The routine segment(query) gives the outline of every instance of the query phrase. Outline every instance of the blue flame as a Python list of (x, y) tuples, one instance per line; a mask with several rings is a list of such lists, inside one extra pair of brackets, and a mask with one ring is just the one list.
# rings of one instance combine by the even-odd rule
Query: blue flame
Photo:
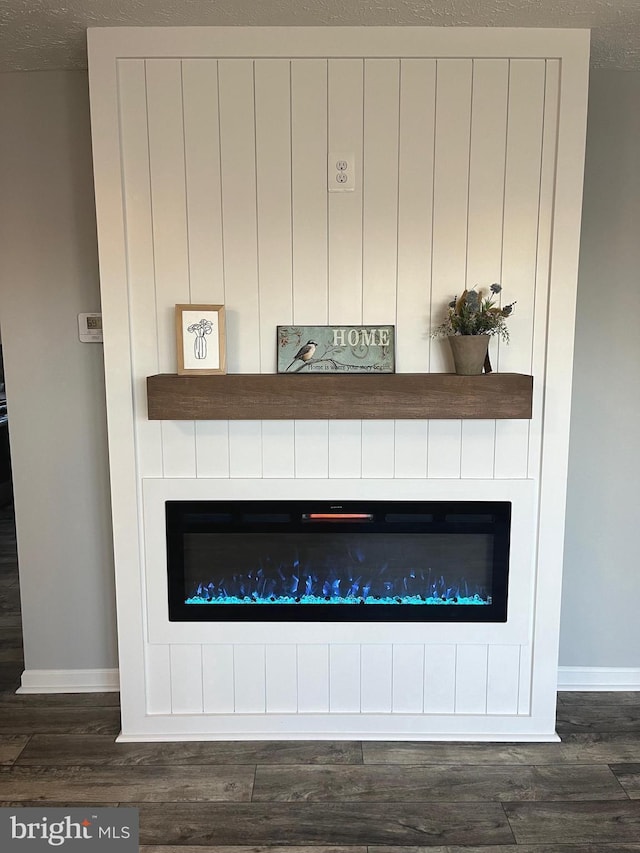
[(490, 596), (484, 599), (477, 594), (471, 597), (454, 597), (448, 598), (440, 596), (436, 597), (408, 596), (401, 597), (385, 596), (352, 596), (344, 597), (340, 596), (332, 597), (327, 602), (327, 596), (304, 595), (299, 597), (285, 596), (263, 598), (257, 595), (245, 596), (232, 596), (222, 595), (210, 598), (205, 595), (198, 594), (186, 599), (186, 604), (313, 604), (324, 605), (328, 603), (335, 604), (356, 605), (360, 604), (423, 605), (488, 605), (492, 603)]

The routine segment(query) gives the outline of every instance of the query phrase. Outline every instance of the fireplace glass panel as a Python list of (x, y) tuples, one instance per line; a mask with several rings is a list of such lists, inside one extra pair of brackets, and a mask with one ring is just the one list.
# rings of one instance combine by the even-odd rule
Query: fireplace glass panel
[(342, 621), (506, 621), (510, 512), (509, 502), (404, 503), (384, 502), (329, 504), (306, 502), (167, 502), (167, 545), (169, 580), (169, 616), (172, 621), (287, 620)]

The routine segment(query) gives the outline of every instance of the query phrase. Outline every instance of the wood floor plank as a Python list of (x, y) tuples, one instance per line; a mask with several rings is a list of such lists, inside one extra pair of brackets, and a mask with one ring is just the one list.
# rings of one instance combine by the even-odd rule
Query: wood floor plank
[(367, 853), (369, 848), (363, 846), (315, 845), (311, 846), (289, 845), (255, 845), (251, 846), (241, 845), (230, 846), (150, 845), (141, 845), (139, 849), (140, 853)]
[(594, 708), (574, 708), (567, 706), (558, 711), (556, 727), (558, 734), (578, 732), (629, 732), (640, 733), (640, 709), (633, 706), (622, 706), (618, 707), (606, 706), (601, 706)]
[(511, 743), (463, 743), (431, 742), (381, 742), (363, 742), (363, 758), (365, 765), (390, 764), (388, 765), (453, 764), (459, 765), (502, 764), (528, 765), (557, 763), (562, 761), (560, 743), (519, 744)]
[[(428, 847), (394, 846), (386, 846), (370, 845), (367, 853), (640, 853), (640, 844), (620, 844), (615, 842), (611, 844), (606, 843), (598, 844), (536, 844), (488, 846), (445, 846)], [(175, 852), (181, 848), (174, 848)], [(162, 848), (156, 848), (158, 852)], [(205, 848), (200, 849), (204, 853)]]
[(4, 621), (0, 622), (0, 645), (4, 648), (22, 648), (23, 644), (22, 637), (22, 630), (18, 627), (5, 626)]
[(90, 708), (120, 708), (120, 697), (117, 691), (109, 692), (68, 693), (18, 694), (6, 691), (0, 694), (0, 711), (5, 708), (28, 708), (33, 709), (44, 708), (48, 709), (55, 708), (69, 708), (73, 709)]
[(23, 652), (21, 647), (14, 647), (8, 646), (4, 647), (0, 646), (0, 662), (5, 663), (23, 664)]
[(26, 745), (29, 739), (27, 736), (17, 736), (5, 735), (0, 737), (0, 765), (9, 765), (14, 763)]
[[(33, 801), (6, 800), (0, 802), (0, 808), (41, 808), (43, 805), (43, 801), (31, 800)], [(130, 803), (98, 802), (82, 802), (81, 807), (86, 809), (95, 808), (108, 808), (120, 806), (126, 807), (130, 807)], [(55, 800), (46, 800), (46, 808), (64, 808), (66, 809), (75, 808), (79, 805), (77, 801), (72, 802)]]
[(61, 708), (31, 707), (19, 704), (16, 706), (2, 707), (0, 714), (0, 734), (26, 734), (49, 733), (103, 734), (116, 735), (120, 732), (120, 708)]
[(611, 707), (630, 706), (640, 707), (640, 691), (562, 691), (558, 693), (558, 706), (568, 706), (582, 708), (584, 707), (595, 708), (603, 706)]
[(362, 764), (361, 744), (352, 742), (312, 741), (187, 742), (167, 743), (116, 743), (113, 737), (100, 735), (34, 735), (19, 759), (20, 765), (59, 766), (82, 764), (119, 766), (130, 765), (196, 765), (315, 764)]
[(640, 799), (640, 763), (627, 763), (623, 764), (615, 764), (611, 766), (611, 769), (626, 792), (631, 799)]
[(605, 764), (628, 762), (640, 762), (640, 739), (634, 733), (616, 732), (565, 733), (561, 743), (518, 744), (514, 743), (380, 742), (363, 742), (363, 759), (365, 764), (413, 765), (428, 764), (467, 764), (473, 766), (488, 764), (502, 764), (531, 765), (568, 763)]
[(467, 804), (463, 807), (449, 804), (427, 805), (361, 805), (356, 809), (350, 804), (334, 804), (329, 808), (324, 804), (142, 804), (140, 808), (140, 843), (147, 845), (183, 845), (206, 846), (235, 845), (327, 845), (412, 844), (416, 845), (513, 844), (514, 840), (502, 807), (496, 804)]
[(319, 802), (440, 803), (479, 802), (605, 800), (628, 799), (617, 779), (606, 765), (484, 766), (481, 773), (474, 767), (449, 765), (430, 765), (426, 766), (362, 766), (325, 767), (321, 766), (257, 767), (253, 802)]
[(134, 800), (138, 802), (193, 802), (250, 801), (254, 772), (251, 766), (238, 767), (226, 766), (213, 769), (209, 767), (99, 767), (37, 768), (15, 766), (9, 769), (0, 769), (0, 799), (47, 801), (53, 797), (80, 803), (97, 800), (114, 803)]
[(518, 844), (555, 844), (638, 843), (640, 839), (640, 801), (557, 803), (508, 803), (503, 806)]
[(560, 750), (563, 760), (570, 762), (603, 763), (607, 764), (629, 762), (640, 762), (640, 738), (633, 733), (617, 732), (605, 733), (597, 732), (595, 733), (578, 733), (564, 735), (560, 746)]

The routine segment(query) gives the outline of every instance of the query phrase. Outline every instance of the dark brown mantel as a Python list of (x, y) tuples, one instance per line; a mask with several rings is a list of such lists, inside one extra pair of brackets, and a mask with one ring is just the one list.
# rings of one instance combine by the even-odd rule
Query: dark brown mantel
[(148, 417), (153, 420), (303, 419), (531, 419), (533, 377), (524, 374), (497, 373), (475, 376), (435, 373), (376, 375), (313, 374), (303, 375), (269, 374), (241, 374), (186, 376), (163, 374), (147, 377)]

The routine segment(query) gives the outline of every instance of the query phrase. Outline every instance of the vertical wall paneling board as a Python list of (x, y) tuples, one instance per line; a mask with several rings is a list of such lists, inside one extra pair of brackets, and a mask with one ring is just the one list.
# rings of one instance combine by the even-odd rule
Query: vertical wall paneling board
[[(503, 372), (511, 371), (529, 373), (531, 368), (539, 220), (541, 164), (545, 85), (545, 60), (518, 60), (510, 60), (509, 102), (505, 189), (503, 256), (503, 302), (518, 301), (513, 314), (509, 319), (510, 345), (498, 344), (498, 369)], [(505, 420), (496, 423), (496, 450), (495, 477), (525, 477), (527, 472), (529, 421)]]
[(327, 225), (328, 215), (327, 171), (327, 60), (304, 59), (291, 61), (291, 174), (293, 255), (293, 321), (298, 324), (307, 325), (327, 323), (328, 281)]
[(362, 420), (331, 420), (328, 425), (329, 477), (342, 478), (360, 478), (362, 474)]
[(427, 470), (429, 478), (459, 478), (461, 474), (461, 442), (462, 422), (455, 420), (430, 420), (429, 425)]
[(424, 702), (424, 645), (393, 645), (393, 652), (392, 712), (397, 713), (410, 713), (419, 714), (423, 712)]
[(290, 61), (273, 59), (255, 61), (256, 180), (257, 192), (258, 248), (261, 372), (272, 373), (276, 372), (276, 325), (289, 323), (293, 320), (292, 287), (291, 112)]
[(362, 478), (394, 478), (395, 447), (395, 422), (391, 420), (363, 420), (362, 425)]
[(329, 709), (329, 646), (324, 644), (313, 645), (309, 644), (298, 644), (297, 650), (298, 713), (327, 713)]
[(369, 59), (364, 61), (363, 196), (362, 238), (363, 242), (363, 295), (362, 316), (364, 324), (396, 323), (396, 289), (398, 254), (398, 165), (399, 143), (399, 59)]
[[(260, 339), (258, 277), (254, 73), (253, 61), (248, 60), (220, 60), (218, 64), (222, 198), (227, 352), (227, 367), (230, 373), (260, 373)], [(229, 425), (230, 476), (261, 476), (261, 423), (232, 421)]]
[[(472, 60), (438, 60), (436, 70), (436, 93), (432, 256), (431, 275), (431, 324), (436, 326), (444, 316), (447, 304), (464, 286), (466, 270), (469, 158), (471, 114)], [(460, 477), (461, 424), (448, 421), (433, 421), (429, 424), (428, 447), (428, 477)], [(447, 340), (432, 340), (430, 346), (430, 370), (434, 372), (451, 371), (452, 363)]]
[(329, 648), (329, 690), (330, 712), (335, 713), (359, 713), (361, 709), (361, 649), (360, 645), (332, 644)]
[(161, 424), (146, 419), (146, 377), (159, 371), (157, 339), (157, 328), (149, 157), (146, 99), (146, 80), (144, 60), (121, 60), (118, 64), (118, 76), (122, 165), (129, 286), (129, 308), (137, 345), (132, 352), (135, 406), (139, 416), (136, 421), (139, 472), (144, 476), (162, 476), (162, 445)]
[(355, 189), (351, 192), (328, 193), (329, 213), (328, 243), (329, 257), (329, 304), (328, 322), (332, 324), (362, 324), (362, 276), (363, 172), (363, 61), (355, 59), (336, 59), (328, 61), (328, 153), (340, 153), (353, 154), (355, 158)]
[(496, 422), (496, 444), (494, 477), (499, 478), (514, 478), (527, 477), (529, 421), (520, 420), (502, 420)]
[[(260, 373), (260, 326), (259, 319), (255, 124), (253, 64), (250, 60), (221, 60), (218, 64), (218, 91), (220, 114), (220, 150), (222, 185), (222, 204), (227, 346), (227, 367), (230, 373)], [(229, 472), (231, 477), (260, 477), (262, 472), (261, 425), (259, 421), (231, 421), (229, 425)]]
[(462, 478), (489, 479), (493, 477), (495, 441), (495, 420), (466, 420), (461, 423), (462, 436), (461, 459), (460, 468)]
[(328, 450), (329, 434), (328, 422), (317, 420), (296, 420), (295, 425), (295, 478), (328, 478), (329, 454)]
[[(466, 280), (466, 264), (472, 77), (473, 61), (458, 59), (437, 60), (436, 85), (436, 122), (434, 176), (431, 312), (432, 325), (438, 325), (445, 316), (447, 305), (455, 295), (461, 293)], [(452, 371), (452, 363), (447, 340), (435, 340), (431, 342), (430, 368), (432, 372)]]
[[(430, 347), (429, 342), (430, 316), (431, 257), (435, 116), (436, 63), (432, 60), (402, 59), (400, 65), (398, 212), (398, 256), (396, 306), (396, 355), (397, 369), (404, 372), (426, 372), (429, 368)], [(395, 477), (426, 477), (427, 463), (428, 422), (419, 420), (395, 422)]]
[(297, 658), (295, 645), (266, 645), (266, 713), (297, 713)]
[(366, 713), (390, 713), (392, 709), (393, 659), (393, 649), (391, 645), (370, 644), (361, 646), (361, 712)]
[(171, 673), (170, 658), (170, 647), (166, 645), (156, 645), (146, 644), (144, 652), (145, 658), (146, 714), (170, 714), (172, 710)]
[(194, 421), (162, 421), (164, 472), (164, 477), (183, 477), (196, 475), (196, 450)]
[[(190, 302), (190, 279), (187, 226), (187, 211), (181, 61), (157, 59), (146, 61), (147, 107), (157, 309), (159, 372), (176, 372), (175, 318), (174, 304)], [(195, 431), (193, 423), (164, 421), (162, 425), (164, 472), (166, 477), (195, 475)]]
[(487, 701), (486, 710), (488, 714), (516, 714), (518, 710), (520, 652), (520, 646), (493, 645), (489, 647), (487, 682)]
[(455, 709), (456, 665), (456, 645), (428, 645), (424, 647), (424, 713), (453, 713)]
[(234, 704), (236, 713), (265, 713), (266, 700), (265, 667), (265, 645), (235, 644), (234, 649), (234, 678), (235, 700)]
[[(205, 304), (225, 304), (221, 172), (217, 61), (210, 59), (183, 60), (182, 70), (188, 239), (191, 302)], [(196, 446), (196, 475), (202, 477), (225, 477), (229, 475), (228, 423), (198, 420), (195, 424)]]
[[(492, 283), (501, 281), (502, 244), (509, 66), (508, 60), (474, 60), (471, 117), (471, 127), (466, 287), (470, 288), (478, 285), (484, 292)], [(495, 421), (473, 421), (462, 423), (462, 476), (470, 478), (489, 478), (493, 477), (495, 440)], [(497, 348), (492, 338), (490, 356), (495, 363)]]
[(229, 422), (229, 475), (233, 478), (253, 477), (259, 479), (262, 475), (262, 422), (253, 420), (239, 420)]
[[(293, 322), (292, 241), (292, 168), (291, 145), (291, 70), (289, 60), (255, 60), (256, 175), (258, 230), (258, 249), (260, 329), (260, 371), (268, 373), (276, 373), (276, 326)], [(294, 425), (292, 421), (271, 421), (263, 423), (263, 477), (292, 477), (294, 473)]]
[[(395, 324), (395, 285), (397, 274), (398, 127), (399, 115), (399, 62), (395, 60), (365, 60), (363, 90), (364, 100), (362, 170), (362, 320), (365, 324), (387, 323)], [(362, 477), (393, 477), (394, 465), (394, 422), (381, 420), (362, 422)], [(370, 695), (373, 705), (388, 701), (376, 695)], [(363, 667), (368, 653), (363, 646)], [(390, 710), (390, 680), (388, 703)]]
[[(328, 73), (326, 60), (293, 60), (291, 64), (291, 140), (293, 268), (293, 322), (302, 325), (326, 324), (328, 320), (328, 205), (327, 180)], [(329, 425), (327, 421), (296, 421), (294, 427), (294, 468), (296, 477), (328, 477), (328, 464)]]
[(200, 477), (221, 478), (229, 477), (229, 421), (196, 421), (196, 476)]
[(266, 478), (293, 478), (295, 473), (294, 446), (295, 442), (294, 421), (282, 421), (264, 420), (262, 424), (262, 475)]
[(532, 645), (520, 646), (519, 684), (518, 705), (518, 713), (525, 715), (531, 713), (532, 673), (533, 660)]
[(205, 713), (234, 713), (234, 674), (233, 663), (234, 651), (232, 645), (210, 645), (202, 647), (203, 693), (203, 704)]
[[(328, 223), (327, 240), (328, 262), (328, 309), (327, 322), (338, 324), (362, 324), (363, 202), (363, 128), (364, 66), (362, 60), (329, 60), (327, 66), (327, 154), (338, 153), (352, 154), (355, 158), (355, 190), (351, 192), (328, 193)], [(360, 477), (362, 473), (362, 447), (363, 425), (359, 422), (338, 420), (329, 425), (329, 448), (330, 470), (336, 471), (334, 475)]]
[(249, 60), (220, 60), (218, 64), (222, 195), (223, 238), (225, 273), (227, 356), (227, 366), (230, 373), (260, 372), (260, 336), (257, 256), (256, 167), (253, 62)]
[(422, 420), (395, 420), (394, 469), (396, 478), (426, 478), (427, 472), (427, 455), (429, 422)]
[(458, 645), (456, 660), (456, 690), (455, 713), (462, 713), (486, 714), (487, 695), (488, 645)]
[(195, 303), (220, 304), (225, 303), (221, 174), (220, 169), (220, 138), (217, 61), (209, 59), (182, 61), (185, 161), (190, 289), (191, 300)]
[[(436, 62), (432, 60), (402, 59), (400, 66), (400, 120), (398, 198), (398, 260), (397, 283), (396, 349), (397, 369), (403, 372), (425, 372), (429, 370), (429, 355), (431, 260), (435, 111)], [(421, 437), (416, 436), (418, 453), (425, 453)]]
[(510, 60), (509, 101), (504, 210), (503, 266), (504, 288), (502, 302), (517, 300), (517, 306), (509, 322), (511, 337), (509, 345), (499, 347), (499, 366), (502, 371), (529, 371), (531, 364), (531, 336), (534, 320), (533, 316), (538, 235), (542, 142), (544, 111), (546, 63), (542, 60)]
[(541, 380), (545, 370), (545, 346), (547, 330), (546, 323), (549, 292), (549, 275), (551, 255), (551, 239), (558, 127), (558, 105), (560, 82), (560, 60), (547, 60), (546, 65), (542, 159), (540, 189), (540, 203), (534, 313), (532, 373), (539, 381), (534, 381), (533, 398), (533, 409), (534, 417), (529, 428), (530, 433), (528, 467), (528, 477), (539, 477), (542, 437), (542, 412), (544, 384)]
[(172, 713), (203, 713), (203, 693), (202, 646), (193, 644), (177, 645), (170, 646)]

